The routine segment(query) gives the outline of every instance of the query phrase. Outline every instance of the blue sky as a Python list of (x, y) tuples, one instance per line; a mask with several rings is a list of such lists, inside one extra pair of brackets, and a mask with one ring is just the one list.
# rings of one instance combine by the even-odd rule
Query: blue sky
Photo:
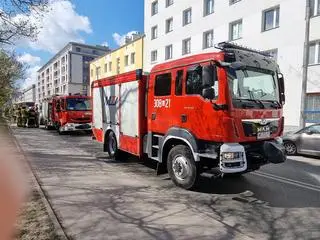
[(36, 42), (24, 41), (17, 46), (16, 50), (21, 56), (21, 61), (30, 65), (27, 78), (25, 85), (30, 85), (34, 80), (37, 68), (46, 63), (55, 53), (66, 45), (70, 41), (82, 42), (94, 45), (107, 43), (109, 47), (113, 49), (119, 47), (121, 40), (129, 33), (133, 31), (143, 32), (144, 0), (69, 0), (51, 0), (50, 12), (46, 16), (41, 19), (41, 26), (40, 33)]

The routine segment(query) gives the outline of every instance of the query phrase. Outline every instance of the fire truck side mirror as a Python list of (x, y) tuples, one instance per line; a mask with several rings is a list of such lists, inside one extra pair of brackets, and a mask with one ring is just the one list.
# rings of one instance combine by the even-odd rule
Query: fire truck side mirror
[(215, 84), (216, 78), (217, 80), (216, 74), (216, 66), (211, 64), (209, 65), (203, 66), (202, 73), (202, 82), (203, 86), (214, 86)]
[(206, 88), (205, 87), (202, 91), (202, 96), (206, 99), (213, 100), (215, 97), (215, 92), (214, 88), (210, 87)]
[(285, 102), (285, 87), (283, 74), (279, 73), (278, 76), (279, 85), (280, 95), (280, 99), (283, 105)]

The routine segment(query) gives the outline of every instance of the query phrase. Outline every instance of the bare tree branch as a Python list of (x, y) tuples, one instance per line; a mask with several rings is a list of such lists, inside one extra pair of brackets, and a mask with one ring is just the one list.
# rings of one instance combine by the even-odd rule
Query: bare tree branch
[(27, 38), (35, 41), (40, 29), (39, 22), (40, 17), (48, 11), (48, 4), (49, 0), (4, 0), (0, 5), (0, 44), (14, 44), (15, 40), (22, 38)]

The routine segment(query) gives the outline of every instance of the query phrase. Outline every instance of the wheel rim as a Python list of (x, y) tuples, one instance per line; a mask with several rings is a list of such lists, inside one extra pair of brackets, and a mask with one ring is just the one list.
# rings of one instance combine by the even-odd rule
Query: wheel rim
[(287, 143), (284, 145), (287, 153), (290, 154), (294, 154), (296, 152), (296, 148), (294, 144), (290, 143)]
[(116, 142), (116, 141), (112, 136), (109, 142), (109, 147), (111, 154), (114, 154), (116, 150), (117, 147)]
[(182, 181), (186, 179), (190, 174), (191, 170), (190, 165), (189, 165), (187, 160), (184, 156), (180, 155), (178, 156), (176, 156), (172, 163), (172, 166), (173, 172), (176, 178)]

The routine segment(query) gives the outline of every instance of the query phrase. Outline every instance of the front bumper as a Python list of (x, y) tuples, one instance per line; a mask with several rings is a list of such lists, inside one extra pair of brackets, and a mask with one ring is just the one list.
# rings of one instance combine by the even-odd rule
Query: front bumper
[(69, 131), (67, 132), (76, 131), (85, 131), (83, 130), (87, 131), (92, 130), (92, 126), (91, 123), (69, 123), (65, 124), (65, 125), (61, 127), (61, 131)]
[[(276, 164), (286, 162), (286, 156), (284, 147), (280, 141), (276, 140), (271, 140), (273, 141), (268, 141), (252, 143), (245, 144), (233, 143), (229, 143), (223, 144), (220, 148), (219, 166), (222, 173), (231, 173), (248, 172), (253, 171), (259, 169), (263, 165), (268, 163), (272, 163)], [(232, 157), (236, 156), (236, 158)]]

